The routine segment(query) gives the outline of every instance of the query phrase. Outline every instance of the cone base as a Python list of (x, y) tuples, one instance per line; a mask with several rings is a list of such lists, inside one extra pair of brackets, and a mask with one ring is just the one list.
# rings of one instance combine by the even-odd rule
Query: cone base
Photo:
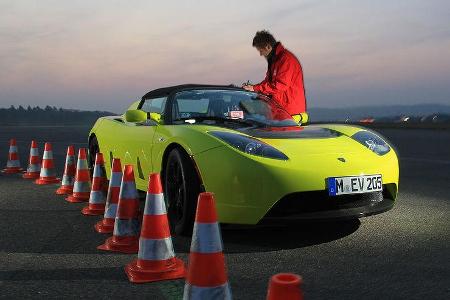
[(174, 258), (174, 264), (168, 267), (164, 270), (157, 270), (143, 269), (137, 265), (138, 260), (135, 260), (125, 266), (125, 272), (128, 277), (130, 282), (137, 283), (143, 283), (159, 281), (166, 280), (180, 279), (185, 277), (185, 269), (183, 261), (177, 258)]
[(105, 242), (105, 243), (97, 247), (97, 249), (107, 251), (117, 252), (129, 254), (134, 254), (138, 252), (139, 248), (139, 241), (137, 236), (134, 240), (129, 243), (120, 244), (113, 241), (113, 237), (109, 237)]
[(104, 214), (105, 208), (101, 209), (91, 208), (88, 206), (87, 206), (83, 208), (81, 212), (84, 215), (95, 216), (102, 215)]
[(62, 186), (56, 190), (55, 193), (59, 195), (61, 195), (72, 194), (73, 190), (73, 186)]
[(24, 176), (21, 176), (25, 179), (37, 179), (41, 176), (40, 175), (39, 173), (28, 173), (28, 172), (22, 175)]
[(65, 199), (66, 201), (72, 203), (76, 203), (87, 202), (89, 198), (79, 197), (75, 197), (72, 195), (70, 195), (66, 198)]
[(1, 171), (1, 172), (7, 174), (14, 174), (23, 172), (23, 169), (21, 168), (6, 168)]
[(39, 179), (35, 180), (35, 184), (42, 185), (53, 184), (60, 183), (60, 179), (59, 178), (55, 178), (53, 179)]
[(114, 226), (114, 222), (112, 222), (112, 225), (104, 223), (104, 220), (97, 222), (94, 226), (96, 232), (101, 233), (113, 233)]

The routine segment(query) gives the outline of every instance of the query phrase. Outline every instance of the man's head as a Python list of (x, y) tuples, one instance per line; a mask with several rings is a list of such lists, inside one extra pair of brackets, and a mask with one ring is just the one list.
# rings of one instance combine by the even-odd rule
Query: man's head
[(252, 42), (253, 47), (255, 47), (260, 54), (260, 55), (266, 57), (264, 58), (268, 58), (269, 55), (276, 44), (276, 41), (272, 34), (265, 30), (261, 30), (263, 31), (258, 31), (253, 39), (253, 44)]

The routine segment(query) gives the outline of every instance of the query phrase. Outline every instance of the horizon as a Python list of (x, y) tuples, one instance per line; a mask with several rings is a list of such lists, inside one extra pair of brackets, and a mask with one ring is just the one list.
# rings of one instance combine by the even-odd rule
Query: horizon
[(448, 25), (450, 2), (442, 0), (427, 1), (411, 0), (373, 2), (350, 0), (344, 2), (328, 1), (285, 1), (274, 3), (229, 1), (229, 2), (204, 1), (172, 3), (127, 2), (81, 1), (75, 3), (44, 1), (12, 1), (0, 3), (0, 107), (19, 106), (54, 106), (82, 110), (116, 111), (122, 112), (133, 102), (152, 89), (189, 82), (236, 84), (249, 80), (255, 84), (263, 79), (267, 65), (250, 43), (257, 30), (267, 29), (301, 60), (309, 108), (349, 108), (357, 106), (415, 105), (436, 103), (446, 105), (450, 104), (450, 86), (447, 82), (450, 77), (450, 32)]
[[(380, 109), (387, 107), (403, 107), (408, 108), (422, 106), (426, 106), (433, 107), (431, 106), (444, 107), (450, 109), (450, 104), (442, 103), (419, 103), (415, 104), (400, 104), (378, 105), (369, 105), (341, 107), (324, 107), (314, 106), (308, 108), (314, 110), (319, 109), (326, 110), (324, 109), (335, 110), (351, 109), (354, 110), (372, 108)], [(21, 105), (26, 111), (29, 106), (32, 108), (37, 108), (44, 109), (48, 106), (52, 108), (67, 110), (71, 110), (83, 112), (104, 112), (120, 114), (124, 113), (126, 111), (117, 112), (105, 110), (101, 110), (91, 109), (93, 110), (86, 109), (82, 109), (70, 107), (55, 106), (46, 105), (42, 106), (36, 105), (38, 106), (16, 104), (16, 105), (11, 105), (7, 107), (0, 107), (0, 109), (8, 109), (12, 106), (17, 110)]]

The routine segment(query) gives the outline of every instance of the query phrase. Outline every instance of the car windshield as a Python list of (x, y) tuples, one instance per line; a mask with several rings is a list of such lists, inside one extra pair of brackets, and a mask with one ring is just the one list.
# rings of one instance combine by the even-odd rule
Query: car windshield
[(247, 126), (268, 127), (276, 127), (299, 126), (287, 112), (271, 99), (262, 95), (252, 92), (233, 90), (215, 90), (207, 89), (205, 90), (190, 90), (177, 93), (174, 98), (172, 110), (172, 119), (174, 124), (204, 124), (247, 127)]

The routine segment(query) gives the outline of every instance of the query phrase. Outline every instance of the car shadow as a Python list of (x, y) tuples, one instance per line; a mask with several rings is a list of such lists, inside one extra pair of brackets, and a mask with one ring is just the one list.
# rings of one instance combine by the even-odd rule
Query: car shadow
[[(261, 225), (251, 226), (229, 225), (222, 225), (221, 230), (224, 249), (224, 253), (241, 253), (264, 252), (286, 249), (292, 249), (305, 247), (324, 243), (339, 239), (350, 235), (358, 229), (361, 223), (358, 219), (334, 222), (292, 222), (288, 224), (278, 225)], [(191, 238), (177, 236), (173, 238), (174, 247), (176, 252), (183, 253), (189, 253), (190, 243)]]

